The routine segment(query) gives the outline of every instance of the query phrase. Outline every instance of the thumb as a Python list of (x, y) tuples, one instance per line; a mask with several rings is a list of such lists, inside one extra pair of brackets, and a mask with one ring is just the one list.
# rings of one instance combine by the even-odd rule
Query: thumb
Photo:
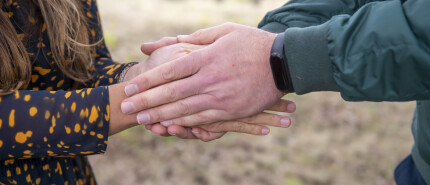
[(226, 23), (221, 25), (209, 28), (203, 29), (201, 29), (195, 32), (190, 35), (181, 35), (177, 36), (177, 41), (181, 43), (188, 43), (198, 45), (206, 45), (211, 44), (221, 37), (229, 33), (235, 29), (236, 24), (232, 23)]
[(154, 42), (150, 42), (142, 44), (141, 49), (142, 52), (147, 55), (151, 55), (154, 51), (162, 47), (168, 46), (171, 45), (178, 43), (177, 38), (175, 37), (165, 37), (159, 40)]

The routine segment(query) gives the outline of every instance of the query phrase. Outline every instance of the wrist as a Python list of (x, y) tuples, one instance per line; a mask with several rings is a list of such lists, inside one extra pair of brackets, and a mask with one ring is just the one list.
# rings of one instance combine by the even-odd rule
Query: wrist
[(109, 100), (110, 108), (109, 113), (110, 117), (109, 128), (109, 136), (110, 136), (137, 125), (136, 114), (128, 115), (122, 113), (121, 108), (121, 102), (127, 97), (124, 92), (124, 90), (126, 83), (122, 83), (118, 84), (112, 85), (108, 87), (109, 91)]
[(273, 42), (270, 52), (270, 64), (274, 81), (277, 88), (279, 90), (283, 92), (288, 93), (294, 92), (294, 90), (291, 77), (287, 58), (285, 54), (284, 45), (284, 41), (285, 35), (286, 34), (282, 33), (277, 35)]
[(126, 64), (126, 66), (122, 72), (121, 73), (119, 81), (121, 84), (121, 82), (125, 82), (129, 81), (135, 77), (140, 74), (140, 71), (142, 63), (143, 62), (139, 63), (135, 62), (131, 62), (131, 63)]

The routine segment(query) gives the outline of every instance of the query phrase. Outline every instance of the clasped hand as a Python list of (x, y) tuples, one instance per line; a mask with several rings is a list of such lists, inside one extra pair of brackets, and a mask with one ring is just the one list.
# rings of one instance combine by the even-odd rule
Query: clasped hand
[[(175, 135), (181, 138), (198, 138), (207, 141), (219, 138), (229, 131), (260, 135), (267, 135), (270, 131), (267, 126), (290, 127), (291, 119), (286, 116), (263, 112), (267, 110), (279, 112), (291, 113), (295, 111), (295, 104), (290, 101), (280, 99), (284, 94), (275, 87), (269, 62), (270, 49), (276, 34), (245, 26), (228, 23), (216, 27), (200, 30), (188, 36), (167, 37), (155, 42), (142, 45), (142, 51), (150, 56), (146, 65), (154, 63), (150, 70), (139, 75), (128, 82), (124, 90), (128, 98), (122, 102), (121, 107), (123, 113), (128, 114), (138, 113), (136, 118), (139, 124), (144, 125), (155, 133), (162, 135)], [(170, 61), (159, 65), (157, 61)]]

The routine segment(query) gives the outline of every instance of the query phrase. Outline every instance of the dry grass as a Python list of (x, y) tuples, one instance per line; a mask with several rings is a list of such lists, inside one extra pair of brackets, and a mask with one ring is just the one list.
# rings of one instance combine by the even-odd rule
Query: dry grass
[[(307, 184), (318, 185), (355, 185), (368, 184), (383, 185), (394, 184), (392, 174), (393, 169), (400, 160), (409, 153), (412, 143), (412, 137), (410, 133), (410, 123), (415, 103), (348, 103), (343, 101), (337, 93), (315, 93), (301, 96), (292, 95), (288, 97), (298, 103), (298, 111), (292, 115), (294, 124), (290, 129), (273, 128), (270, 136), (258, 137), (231, 133), (219, 140), (209, 143), (204, 143), (197, 141), (187, 141), (156, 136), (139, 127), (124, 132), (110, 139), (107, 155), (90, 157), (100, 184), (195, 185), (257, 184), (272, 185), (303, 185)], [(115, 59), (122, 61), (144, 60), (145, 56), (140, 54), (139, 47), (142, 42), (152, 41), (164, 36), (190, 33), (200, 28), (216, 25), (229, 21), (255, 26), (266, 12), (282, 5), (283, 0), (266, 0), (257, 5), (252, 1), (178, 0), (126, 0), (120, 1), (104, 0), (99, 2), (102, 19), (104, 24), (107, 41)]]

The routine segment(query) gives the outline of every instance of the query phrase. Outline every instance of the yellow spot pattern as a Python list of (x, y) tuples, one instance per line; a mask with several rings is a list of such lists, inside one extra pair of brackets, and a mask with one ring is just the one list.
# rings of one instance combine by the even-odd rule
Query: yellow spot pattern
[(108, 121), (110, 120), (110, 105), (107, 105), (106, 108), (105, 120)]
[(114, 70), (117, 70), (120, 66), (121, 65), (116, 65), (116, 66), (107, 71), (106, 74), (111, 75), (116, 71)]
[(20, 97), (20, 95), (19, 91), (15, 91), (14, 95), (15, 93), (15, 99), (19, 99)]
[(31, 96), (29, 95), (25, 95), (24, 97), (24, 101), (29, 102), (31, 98)]
[(57, 87), (61, 87), (63, 85), (64, 81), (65, 80), (61, 80), (57, 83)]
[(17, 167), (16, 168), (16, 174), (19, 175), (21, 174), (21, 168)]
[(50, 71), (51, 73), (51, 69), (44, 69), (40, 67), (34, 67), (34, 70), (38, 71), (41, 75), (45, 75), (49, 73)]
[(48, 120), (50, 116), (50, 112), (51, 111), (47, 110), (45, 112), (45, 119)]
[(33, 117), (37, 114), (38, 111), (36, 107), (31, 107), (29, 111), (30, 116)]
[(55, 116), (52, 116), (52, 120), (51, 123), (52, 121), (52, 126), (50, 127), (49, 132), (51, 134), (53, 134), (55, 126), (56, 126), (56, 120)]
[(26, 142), (28, 138), (30, 138), (32, 135), (32, 131), (27, 131), (26, 133), (20, 132), (17, 133), (15, 137), (16, 142), (17, 142), (22, 144)]
[(26, 177), (26, 181), (29, 183), (31, 183), (31, 174), (28, 174)]
[(35, 83), (39, 77), (39, 75), (32, 75), (32, 82)]
[(71, 95), (72, 93), (71, 92), (67, 92), (65, 95), (65, 98), (68, 99)]
[(73, 102), (71, 106), (71, 109), (72, 113), (75, 113), (76, 107), (76, 102)]
[(64, 125), (66, 133), (69, 134), (71, 133), (71, 129), (69, 127), (65, 126)]
[(100, 139), (104, 139), (104, 136), (101, 134), (97, 134), (97, 138)]
[(74, 131), (75, 133), (79, 133), (81, 128), (80, 125), (81, 124), (76, 123), (74, 127)]
[(99, 115), (98, 117), (98, 112), (95, 106), (92, 106), (91, 111), (90, 117), (89, 118), (89, 122), (91, 123), (93, 123), (98, 119)]
[(13, 128), (15, 125), (15, 109), (12, 109), (9, 116), (9, 126)]

